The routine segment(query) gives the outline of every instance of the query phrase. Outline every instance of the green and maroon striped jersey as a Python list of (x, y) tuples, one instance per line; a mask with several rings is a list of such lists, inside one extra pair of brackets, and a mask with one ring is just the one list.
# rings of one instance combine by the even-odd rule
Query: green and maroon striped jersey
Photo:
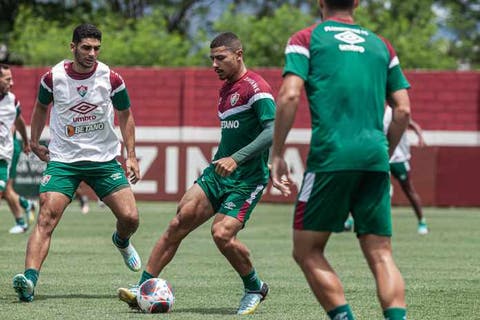
[[(214, 160), (230, 156), (250, 143), (263, 131), (263, 121), (273, 120), (275, 116), (275, 104), (271, 88), (267, 82), (259, 75), (251, 71), (247, 71), (247, 73), (234, 83), (225, 82), (220, 91), (218, 105), (218, 116), (220, 120), (221, 130), (221, 139)], [(248, 160), (240, 165), (226, 180), (232, 180), (231, 182), (242, 180), (251, 183), (265, 183), (268, 181), (269, 171), (267, 165), (269, 153), (268, 148), (265, 151)]]
[(331, 19), (304, 29), (294, 34), (289, 40), (285, 50), (286, 60), (283, 75), (294, 74), (304, 79), (311, 115), (312, 132), (310, 150), (307, 160), (307, 171), (319, 172), (344, 171), (351, 170), (382, 171), (388, 172), (388, 144), (383, 131), (383, 116), (386, 97), (389, 93), (410, 87), (400, 67), (398, 58), (393, 48), (387, 40), (360, 26), (348, 21)]

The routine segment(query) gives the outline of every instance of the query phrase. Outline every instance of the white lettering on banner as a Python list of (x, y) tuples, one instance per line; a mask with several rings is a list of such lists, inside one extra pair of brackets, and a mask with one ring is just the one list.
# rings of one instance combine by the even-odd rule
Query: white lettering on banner
[(166, 148), (165, 171), (165, 192), (168, 194), (175, 194), (179, 192), (178, 188), (179, 176), (179, 168), (178, 164), (179, 158), (179, 148), (175, 146), (170, 146)]
[[(290, 170), (290, 175), (292, 179), (294, 184), (299, 188), (303, 179), (304, 167), (303, 160), (298, 149), (293, 147), (286, 147), (284, 154), (284, 158)], [(272, 187), (270, 190), (270, 194), (274, 196), (280, 196), (281, 192), (277, 189)]]
[[(157, 157), (158, 153), (158, 147), (154, 146), (137, 146), (136, 149), (137, 156), (139, 160), (139, 167), (141, 176), (145, 176), (154, 161)], [(156, 194), (158, 190), (158, 182), (153, 180), (144, 180), (142, 179), (136, 184), (132, 186), (132, 190), (136, 193), (151, 194)]]
[[(199, 176), (203, 170), (205, 168), (209, 165), (210, 159), (207, 160), (199, 147), (187, 147), (186, 154), (186, 189), (190, 188), (194, 182)], [(169, 170), (169, 168), (166, 169)]]

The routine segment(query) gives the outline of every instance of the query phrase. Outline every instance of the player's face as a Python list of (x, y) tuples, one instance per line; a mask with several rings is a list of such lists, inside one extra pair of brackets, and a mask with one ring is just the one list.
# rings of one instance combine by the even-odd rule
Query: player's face
[(10, 69), (1, 69), (0, 84), (0, 95), (4, 95), (9, 92), (11, 88), (13, 85), (13, 79), (12, 74)]
[(85, 71), (90, 71), (95, 64), (100, 51), (100, 47), (101, 43), (100, 40), (92, 38), (84, 38), (77, 44), (71, 43), (71, 49), (74, 55), (74, 61), (81, 70)]
[(214, 70), (218, 75), (219, 79), (228, 81), (237, 79), (236, 77), (241, 69), (241, 50), (234, 51), (231, 49), (224, 46), (219, 47), (211, 49), (210, 58), (212, 62), (212, 66)]

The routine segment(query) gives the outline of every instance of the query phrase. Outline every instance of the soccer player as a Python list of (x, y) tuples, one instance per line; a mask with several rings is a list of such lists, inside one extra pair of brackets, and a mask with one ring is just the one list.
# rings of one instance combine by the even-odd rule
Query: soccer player
[[(0, 64), (0, 198), (5, 198), (14, 216), (16, 224), (8, 232), (14, 234), (23, 233), (28, 229), (29, 223), (33, 223), (32, 210), (32, 203), (23, 198), (19, 197), (13, 189), (13, 179), (16, 174), (16, 167), (21, 149), (18, 140), (14, 139), (15, 133), (17, 130), (23, 138), (23, 149), (26, 153), (30, 152), (30, 144), (29, 144), (24, 120), (21, 114), (20, 102), (16, 99), (15, 95), (10, 91), (14, 83), (12, 73), (10, 67), (4, 64)], [(26, 215), (22, 212), (21, 205), (24, 206)]]
[[(410, 166), (409, 161), (411, 157), (410, 148), (410, 144), (406, 133), (404, 133), (401, 138), (390, 159), (390, 170), (391, 174), (399, 183), (401, 187), (411, 204), (413, 208), (418, 221), (417, 229), (417, 233), (421, 235), (425, 235), (429, 232), (424, 215), (422, 210), (420, 197), (416, 191), (410, 178)], [(408, 128), (413, 130), (418, 138), (418, 144), (420, 148), (426, 146), (420, 125), (411, 118), (408, 127)], [(388, 128), (392, 120), (392, 108), (387, 106), (385, 110), (384, 119), (383, 118), (385, 134), (388, 132)], [(350, 215), (345, 222), (344, 228), (347, 232), (353, 229), (354, 221)]]
[[(406, 311), (404, 281), (393, 259), (391, 241), (392, 235), (389, 187), (389, 153), (393, 152), (408, 124), (410, 115), (410, 105), (407, 90), (409, 85), (401, 70), (397, 56), (389, 42), (355, 23), (353, 19), (353, 12), (359, 0), (318, 0), (324, 21), (293, 34), (285, 49), (286, 61), (283, 73), (284, 78), (279, 92), (272, 153), (272, 182), (285, 195), (292, 193), (288, 184), (282, 182), (282, 177), (290, 179), (288, 166), (281, 155), (287, 135), (292, 126), (303, 87), (305, 87), (311, 114), (312, 132), (306, 172), (296, 201), (293, 226), (293, 256), (303, 272), (310, 287), (318, 301), (331, 319), (354, 319), (354, 315), (346, 299), (341, 282), (325, 256), (324, 251), (331, 233), (343, 231), (343, 222), (351, 211), (356, 223), (356, 231), (360, 246), (376, 281), (377, 293), (385, 319), (398, 320), (406, 318)], [(393, 120), (386, 137), (382, 130), (385, 96), (393, 108)]]
[[(140, 258), (129, 240), (131, 236), (137, 229), (139, 220), (134, 196), (129, 183), (135, 183), (141, 178), (135, 152), (135, 127), (128, 94), (124, 81), (120, 76), (103, 63), (97, 60), (101, 44), (102, 34), (94, 25), (82, 24), (74, 29), (70, 47), (74, 59), (61, 61), (42, 77), (37, 100), (33, 111), (31, 125), (31, 149), (42, 160), (48, 162), (40, 186), (40, 208), (37, 222), (29, 238), (27, 246), (24, 273), (15, 275), (13, 279), (13, 286), (20, 301), (31, 302), (34, 298), (34, 291), (41, 267), (48, 253), (52, 234), (81, 181), (85, 181), (105, 203), (111, 209), (117, 220), (116, 229), (112, 237), (113, 242), (120, 252), (128, 268), (138, 272), (141, 268)], [(114, 129), (114, 113), (118, 115), (119, 125), (127, 153), (126, 166), (128, 178), (116, 158), (120, 153), (120, 141)], [(47, 119), (48, 106), (53, 102), (50, 114), (50, 142), (48, 148), (38, 143)]]
[[(268, 285), (260, 279), (253, 265), (248, 248), (237, 237), (238, 232), (243, 229), (253, 210), (260, 199), (268, 181), (269, 171), (267, 164), (272, 139), (275, 104), (270, 86), (261, 76), (247, 69), (243, 59), (244, 54), (240, 39), (232, 32), (225, 32), (214, 38), (210, 45), (210, 53), (213, 69), (224, 83), (219, 92), (218, 109), (217, 113), (220, 121), (221, 137), (217, 152), (212, 162), (203, 172), (195, 184), (188, 189), (180, 201), (175, 216), (170, 222), (167, 229), (154, 246), (145, 269), (138, 283), (139, 285), (149, 278), (158, 277), (160, 273), (173, 258), (182, 240), (192, 231), (214, 216), (211, 232), (215, 244), (242, 279), (245, 293), (236, 314), (252, 314), (268, 293)], [(118, 289), (119, 298), (133, 308), (138, 308), (136, 297), (138, 285), (129, 289), (123, 288)]]

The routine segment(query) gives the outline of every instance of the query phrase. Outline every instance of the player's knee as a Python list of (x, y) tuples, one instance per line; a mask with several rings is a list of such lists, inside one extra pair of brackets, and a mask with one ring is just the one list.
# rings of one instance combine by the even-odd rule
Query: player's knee
[(211, 233), (213, 239), (215, 243), (220, 250), (226, 250), (231, 246), (233, 245), (232, 240), (233, 237), (231, 233), (221, 226), (216, 226), (212, 228)]

